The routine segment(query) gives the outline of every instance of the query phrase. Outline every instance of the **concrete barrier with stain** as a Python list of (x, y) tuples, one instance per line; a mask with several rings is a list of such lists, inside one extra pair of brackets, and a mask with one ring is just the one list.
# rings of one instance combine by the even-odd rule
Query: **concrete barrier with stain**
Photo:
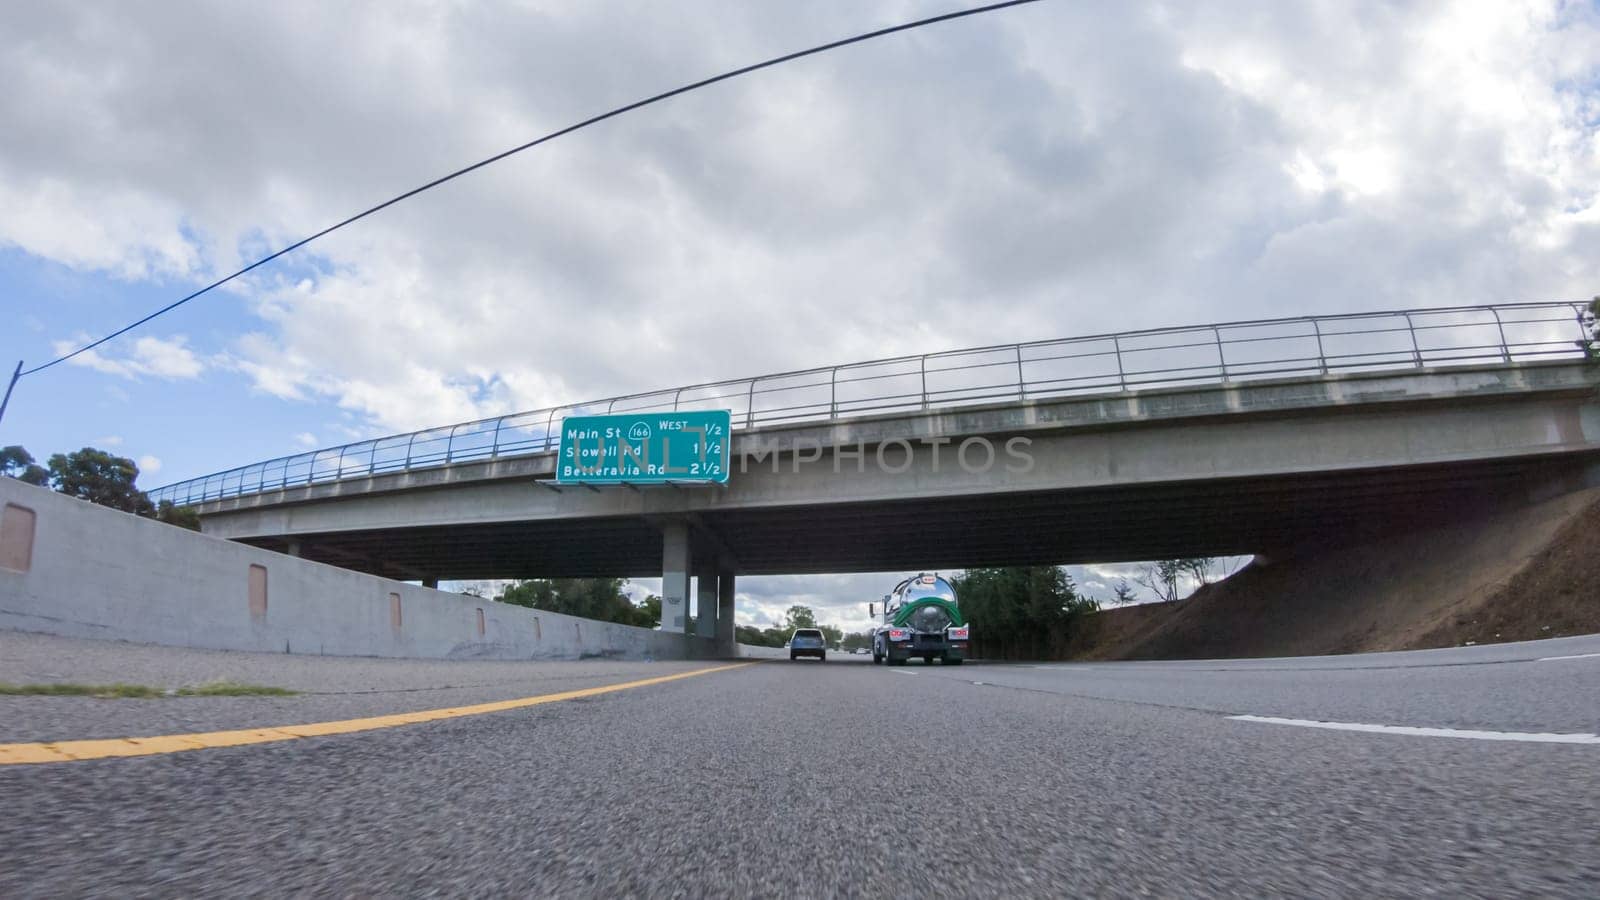
[[(595, 657), (634, 659), (712, 658), (713, 640), (568, 616), (425, 588), (267, 551), (102, 507), (0, 476), (0, 628), (60, 635), (215, 649), (334, 655), (468, 659), (571, 659)], [(761, 649), (739, 647), (739, 655), (764, 655)]]

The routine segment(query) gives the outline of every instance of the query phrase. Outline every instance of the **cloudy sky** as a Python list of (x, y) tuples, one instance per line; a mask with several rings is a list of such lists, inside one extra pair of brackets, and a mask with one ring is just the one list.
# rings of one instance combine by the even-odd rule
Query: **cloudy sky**
[[(0, 443), (23, 443), (38, 455), (93, 444), (142, 460), (146, 487), (349, 439), (616, 393), (930, 349), (1234, 318), (1592, 295), (1600, 286), (1600, 4), (1557, 0), (1477, 2), (1140, 3), (1047, 1), (810, 58), (630, 114), (505, 161), (367, 220), (108, 346), (23, 381), (0, 429)], [(747, 62), (887, 24), (959, 8), (959, 2), (399, 3), (194, 4), (162, 2), (0, 5), (0, 363), (35, 362), (126, 323), (248, 260), (418, 183), (601, 110)], [(868, 585), (849, 579), (749, 579), (751, 610), (807, 595), (823, 606)]]

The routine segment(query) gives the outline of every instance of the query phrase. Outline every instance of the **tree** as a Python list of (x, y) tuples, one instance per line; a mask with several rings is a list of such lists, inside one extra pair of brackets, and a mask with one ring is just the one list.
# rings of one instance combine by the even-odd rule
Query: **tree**
[(1580, 323), (1586, 333), (1585, 339), (1578, 342), (1579, 346), (1592, 361), (1600, 361), (1600, 296), (1595, 296), (1580, 319)]
[(787, 638), (787, 633), (783, 632), (778, 628), (761, 629), (754, 626), (735, 626), (735, 636), (737, 642), (753, 646), (781, 647)]
[(135, 486), (139, 468), (132, 460), (89, 447), (70, 454), (53, 454), (48, 461), (51, 483), (57, 491), (101, 505), (152, 518), (157, 510), (147, 496)]
[(1205, 557), (1199, 558), (1184, 558), (1176, 560), (1182, 572), (1193, 578), (1199, 587), (1209, 583), (1212, 570), (1217, 562), (1217, 558)]
[(555, 586), (553, 581), (545, 579), (529, 579), (515, 582), (503, 588), (495, 600), (499, 602), (531, 608), (538, 608), (554, 610)]
[(870, 649), (871, 643), (871, 637), (869, 633), (863, 632), (855, 632), (844, 635), (841, 641), (841, 650), (848, 652), (859, 648), (864, 649)]
[(49, 478), (49, 471), (36, 464), (34, 459), (21, 445), (10, 445), (0, 449), (0, 476), (15, 478), (29, 484), (40, 486), (48, 486)]
[(1137, 593), (1129, 584), (1126, 578), (1120, 578), (1113, 588), (1114, 597), (1112, 601), (1112, 605), (1121, 606), (1133, 603), (1137, 600)]
[(785, 627), (792, 631), (798, 628), (817, 628), (814, 612), (808, 607), (801, 605), (793, 605), (786, 611)]
[(192, 530), (200, 530), (199, 514), (191, 507), (181, 507), (168, 500), (155, 504), (135, 485), (139, 469), (132, 460), (90, 447), (68, 454), (55, 454), (50, 457), (48, 469), (35, 464), (33, 457), (20, 444), (0, 448), (0, 476), (14, 477), (31, 484), (53, 487), (57, 491), (85, 500)]
[(163, 500), (157, 506), (153, 517), (164, 523), (197, 531), (201, 530), (198, 512), (193, 507), (179, 507), (169, 500)]
[(643, 601), (635, 606), (634, 613), (634, 624), (640, 627), (649, 628), (657, 628), (661, 623), (661, 597), (652, 594), (647, 596)]
[(626, 579), (576, 578), (572, 579), (532, 579), (516, 582), (505, 587), (496, 599), (500, 602), (586, 618), (652, 628), (660, 624), (660, 597), (648, 597), (642, 605), (634, 605), (622, 590)]
[(1216, 558), (1202, 557), (1198, 558), (1181, 558), (1158, 561), (1152, 565), (1145, 566), (1143, 573), (1135, 578), (1138, 583), (1155, 593), (1162, 602), (1172, 602), (1178, 600), (1184, 578), (1190, 578), (1200, 586), (1209, 583), (1211, 571), (1216, 562)]
[(1182, 569), (1178, 560), (1163, 560), (1144, 567), (1141, 573), (1135, 577), (1135, 581), (1154, 593), (1161, 602), (1172, 602), (1177, 599)]
[(1098, 610), (1098, 602), (1079, 594), (1065, 570), (1056, 566), (971, 569), (952, 579), (964, 617), (972, 629), (973, 655), (1003, 658), (1043, 658), (1050, 654), (1052, 646), (1066, 637), (1078, 616)]

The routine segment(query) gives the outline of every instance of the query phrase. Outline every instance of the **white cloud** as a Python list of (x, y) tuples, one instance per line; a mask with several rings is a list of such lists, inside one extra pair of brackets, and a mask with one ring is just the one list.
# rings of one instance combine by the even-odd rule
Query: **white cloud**
[[(28, 253), (79, 268), (105, 271), (125, 280), (139, 280), (158, 275), (187, 275), (200, 267), (199, 250), (183, 235), (184, 220), (172, 198), (132, 188), (118, 188), (106, 194), (84, 183), (52, 177), (9, 177), (4, 158), (0, 158), (0, 205), (8, 214), (0, 218), (0, 246), (11, 244)], [(110, 209), (110, 216), (98, 211)]]
[(177, 379), (195, 378), (205, 368), (198, 358), (184, 345), (186, 338), (180, 335), (166, 341), (151, 337), (139, 337), (134, 342), (134, 357), (145, 372), (155, 377)]
[(309, 432), (298, 432), (293, 439), (295, 444), (306, 449), (317, 447), (319, 443), (316, 435)]
[(93, 446), (100, 447), (110, 447), (112, 448), (120, 446), (123, 442), (123, 438), (119, 435), (108, 435), (94, 439)]
[[(205, 370), (205, 364), (186, 346), (187, 338), (181, 334), (171, 338), (141, 337), (133, 340), (130, 353), (122, 358), (104, 354), (99, 350), (89, 350), (71, 358), (68, 363), (128, 379), (135, 379), (146, 376), (164, 379), (193, 379)], [(73, 340), (54, 342), (54, 351), (58, 354), (65, 354), (85, 342), (86, 338), (80, 337)]]
[(151, 455), (143, 455), (138, 458), (137, 463), (141, 475), (153, 475), (161, 471), (163, 463), (158, 457)]
[[(1022, 8), (816, 58), (644, 110), (508, 160), (358, 224), (242, 286), (256, 317), (219, 359), (273, 397), (334, 400), (373, 430), (414, 428), (575, 399), (904, 351), (1262, 314), (1588, 294), (1594, 287), (1585, 249), (1600, 239), (1593, 74), (1600, 61), (1600, 17), (1580, 4), (1458, 2), (1398, 8), (1376, 2), (1249, 9), (1195, 4), (1064, 4)], [(0, 238), (45, 259), (137, 277), (210, 275), (419, 181), (597, 110), (723, 67), (881, 23), (883, 15), (849, 5), (813, 10), (726, 2), (688, 8), (505, 10), (286, 3), (245, 10), (198, 5), (102, 10), (19, 6), (0, 25), (29, 39), (1, 65), (0, 115), (19, 126), (0, 137), (0, 198), (39, 215), (10, 216)], [(175, 17), (218, 38), (177, 54)], [(124, 377), (140, 369), (109, 351), (82, 363)], [(200, 362), (186, 355), (164, 377), (192, 377)]]

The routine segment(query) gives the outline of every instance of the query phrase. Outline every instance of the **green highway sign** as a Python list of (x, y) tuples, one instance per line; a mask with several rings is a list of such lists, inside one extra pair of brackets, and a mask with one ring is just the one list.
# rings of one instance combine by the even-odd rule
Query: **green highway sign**
[(556, 473), (557, 484), (617, 484), (724, 483), (728, 480), (728, 463), (732, 413), (726, 410), (572, 416), (562, 422)]

